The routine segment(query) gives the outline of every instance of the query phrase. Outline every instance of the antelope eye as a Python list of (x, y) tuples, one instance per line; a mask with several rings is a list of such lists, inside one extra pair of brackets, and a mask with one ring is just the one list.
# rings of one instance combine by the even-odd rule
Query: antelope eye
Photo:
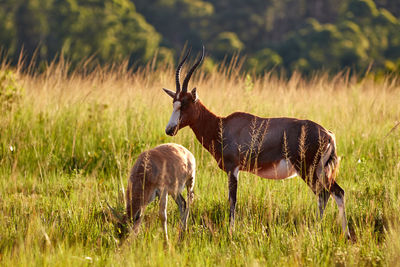
[(181, 103), (181, 109), (186, 107), (187, 105), (187, 100), (182, 100)]

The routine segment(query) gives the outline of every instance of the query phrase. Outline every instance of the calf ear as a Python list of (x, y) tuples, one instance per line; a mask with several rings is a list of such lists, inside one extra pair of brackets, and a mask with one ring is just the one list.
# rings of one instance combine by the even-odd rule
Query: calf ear
[(196, 93), (196, 88), (194, 88), (191, 90), (191, 94), (193, 102), (197, 102), (198, 98), (197, 91)]
[(164, 88), (163, 89), (170, 97), (175, 98), (176, 93), (168, 89)]

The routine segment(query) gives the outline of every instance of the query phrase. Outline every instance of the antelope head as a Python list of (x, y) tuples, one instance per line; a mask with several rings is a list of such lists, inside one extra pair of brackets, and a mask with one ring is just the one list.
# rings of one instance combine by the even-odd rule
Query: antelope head
[(173, 111), (165, 130), (166, 134), (172, 136), (176, 135), (178, 130), (188, 125), (196, 119), (197, 113), (196, 105), (198, 98), (196, 88), (193, 88), (189, 93), (187, 90), (189, 81), (192, 75), (196, 69), (200, 64), (204, 58), (205, 50), (203, 45), (201, 57), (199, 59), (188, 72), (181, 87), (180, 84), (180, 72), (183, 65), (188, 57), (190, 53), (190, 48), (185, 56), (178, 66), (176, 70), (176, 92), (163, 88), (163, 89), (169, 96), (173, 98)]

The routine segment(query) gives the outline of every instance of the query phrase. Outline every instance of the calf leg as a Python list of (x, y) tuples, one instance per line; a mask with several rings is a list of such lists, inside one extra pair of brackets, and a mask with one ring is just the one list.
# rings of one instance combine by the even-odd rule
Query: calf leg
[(187, 204), (183, 218), (183, 225), (185, 230), (187, 230), (187, 222), (189, 214), (190, 206), (193, 201), (194, 197), (194, 185), (195, 179), (194, 174), (193, 172), (193, 176), (188, 180), (186, 184), (187, 188)]
[(163, 228), (165, 236), (165, 242), (168, 243), (167, 221), (167, 200), (168, 195), (166, 190), (163, 190), (160, 194), (159, 213), (160, 218)]
[(175, 199), (174, 199), (178, 206), (180, 213), (182, 227), (185, 231), (186, 230), (186, 226), (185, 215), (187, 209), (187, 205), (186, 202), (181, 193), (179, 193)]
[(142, 215), (144, 208), (143, 202), (141, 197), (139, 198), (130, 197), (127, 201), (126, 205), (128, 222), (133, 223), (132, 229), (134, 234), (136, 235), (139, 231), (142, 218)]
[(127, 215), (128, 219), (133, 225), (132, 229), (135, 234), (139, 233), (140, 226), (142, 219), (143, 212), (148, 204), (152, 201), (157, 194), (158, 189), (152, 187), (143, 189), (137, 185), (133, 186), (129, 183), (127, 193), (127, 200), (126, 204), (127, 210)]

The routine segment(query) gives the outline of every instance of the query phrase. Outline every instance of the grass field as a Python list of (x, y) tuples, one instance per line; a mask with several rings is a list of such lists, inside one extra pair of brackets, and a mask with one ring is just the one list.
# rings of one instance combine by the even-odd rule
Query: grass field
[[(179, 265), (202, 266), (206, 265), (287, 266), (297, 265), (318, 266), (346, 265), (355, 266), (400, 266), (400, 129), (395, 127), (400, 120), (400, 82), (394, 78), (368, 79), (351, 79), (342, 74), (332, 77), (322, 74), (307, 81), (295, 74), (287, 81), (268, 75), (256, 79), (232, 70), (216, 70), (213, 74), (197, 73), (192, 82), (204, 104), (217, 114), (227, 115), (235, 111), (244, 111), (267, 117), (287, 116), (312, 119), (336, 133), (341, 165), (337, 180), (346, 192), (346, 207), (350, 228), (356, 240), (352, 243), (345, 239), (337, 220), (338, 210), (333, 200), (329, 201), (323, 220), (318, 220), (316, 198), (306, 184), (298, 177), (282, 181), (266, 180), (247, 173), (240, 173), (236, 225), (235, 232), (230, 237), (228, 229), (228, 194), (227, 177), (217, 166), (216, 162), (199, 143), (189, 128), (182, 129), (175, 138), (166, 136), (164, 130), (172, 110), (171, 99), (160, 89), (165, 86), (174, 90), (174, 68), (165, 66), (156, 70), (149, 67), (134, 73), (124, 71), (124, 67), (106, 68), (89, 73), (81, 72), (67, 73), (67, 67), (61, 63), (49, 67), (47, 71), (39, 75), (28, 75), (14, 68), (15, 88), (24, 87), (20, 97), (9, 98), (8, 103), (1, 106), (0, 127), (0, 266), (53, 265), (61, 266), (102, 265), (160, 266)], [(123, 199), (129, 171), (141, 151), (165, 142), (174, 142), (184, 145), (195, 155), (198, 167), (195, 188), (195, 197), (190, 216), (187, 236), (180, 242), (178, 233), (179, 215), (176, 204), (170, 198), (168, 208), (169, 249), (163, 249), (163, 233), (158, 216), (158, 205), (154, 202), (147, 208), (140, 233), (129, 245), (119, 247), (118, 230), (104, 213), (106, 200), (120, 211), (124, 208)], [(3, 65), (0, 72), (5, 73), (7, 66)]]

